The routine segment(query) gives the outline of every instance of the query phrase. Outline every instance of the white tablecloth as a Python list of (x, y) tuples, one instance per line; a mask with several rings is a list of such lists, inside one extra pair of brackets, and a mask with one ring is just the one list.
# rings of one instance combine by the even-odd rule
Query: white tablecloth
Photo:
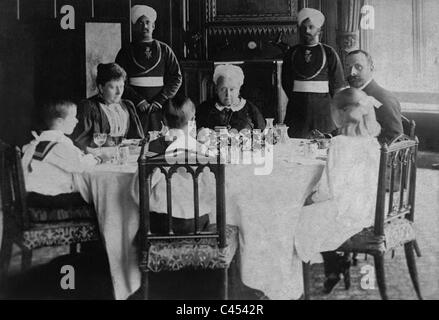
[[(226, 201), (227, 223), (238, 225), (240, 229), (241, 276), (247, 286), (261, 290), (271, 299), (298, 299), (303, 291), (301, 264), (293, 249), (293, 239), (295, 227), (305, 198), (319, 179), (325, 162), (300, 158), (295, 162), (288, 162), (291, 145), (277, 145), (275, 147), (273, 171), (268, 175), (255, 175), (255, 165), (226, 165)], [(134, 174), (137, 169), (135, 165), (122, 168), (110, 165), (104, 165), (83, 174), (77, 180), (81, 194), (89, 201), (93, 201), (97, 211), (100, 230), (107, 251), (116, 299), (126, 299), (140, 287), (140, 277), (134, 243), (134, 238), (138, 229), (139, 214), (138, 207), (132, 199), (130, 189), (133, 185)]]
[(133, 166), (123, 168), (119, 166), (109, 165), (97, 166), (95, 170), (84, 173), (76, 179), (82, 195), (89, 203), (93, 201), (96, 211), (102, 240), (107, 251), (115, 298), (118, 299), (126, 299), (139, 288), (140, 282), (140, 276), (136, 251), (134, 244), (134, 238), (137, 232), (139, 223), (139, 216), (138, 207), (132, 199), (130, 190), (137, 167)]
[(285, 162), (289, 155), (276, 148), (275, 153), (273, 170), (270, 175), (254, 175), (254, 167), (242, 165), (226, 167), (226, 195), (228, 222), (238, 225), (240, 230), (241, 277), (244, 284), (248, 286), (262, 291), (271, 299), (298, 299), (303, 292), (302, 263), (294, 252), (294, 232), (304, 200), (318, 181), (323, 170), (324, 162), (297, 158), (302, 164)]

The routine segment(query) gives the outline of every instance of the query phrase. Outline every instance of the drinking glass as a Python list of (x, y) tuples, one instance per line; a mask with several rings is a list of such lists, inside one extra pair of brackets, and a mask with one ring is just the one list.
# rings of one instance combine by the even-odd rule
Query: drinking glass
[(114, 155), (114, 161), (117, 165), (119, 162), (119, 156), (120, 158), (119, 149), (120, 145), (122, 142), (123, 136), (119, 135), (111, 135), (111, 145), (114, 146), (115, 146)]
[(264, 119), (266, 120), (266, 128), (273, 128), (274, 124), (274, 118), (268, 118)]
[(288, 129), (289, 127), (284, 124), (278, 124), (277, 126), (278, 136), (279, 134), (279, 139), (280, 143), (284, 144), (288, 142), (289, 138), (288, 133)]
[(126, 165), (128, 161), (129, 155), (129, 147), (127, 146), (123, 147), (120, 147), (119, 150), (118, 156), (119, 154), (119, 156), (117, 160), (119, 165)]
[(252, 143), (253, 150), (260, 150), (262, 147), (262, 134), (261, 129), (254, 129), (252, 130), (253, 144)]
[(102, 147), (105, 143), (107, 139), (107, 134), (105, 133), (94, 133), (93, 137), (95, 145), (96, 144), (99, 148), (100, 153)]
[(305, 144), (304, 152), (304, 156), (307, 158), (315, 158), (317, 154), (318, 146), (318, 144), (317, 143), (309, 142)]

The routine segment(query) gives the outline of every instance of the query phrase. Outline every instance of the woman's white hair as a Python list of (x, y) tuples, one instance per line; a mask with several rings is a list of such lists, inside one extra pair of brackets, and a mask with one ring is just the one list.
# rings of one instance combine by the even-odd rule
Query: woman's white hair
[(222, 77), (225, 78), (231, 78), (237, 81), (238, 81), (239, 85), (242, 86), (244, 82), (244, 74), (241, 68), (238, 66), (230, 64), (221, 64), (223, 65), (218, 65), (215, 69), (213, 77), (213, 81), (217, 86), (218, 79)]

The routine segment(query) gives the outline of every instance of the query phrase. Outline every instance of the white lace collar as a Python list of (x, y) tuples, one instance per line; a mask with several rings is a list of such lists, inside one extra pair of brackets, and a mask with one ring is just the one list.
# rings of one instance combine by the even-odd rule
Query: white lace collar
[(223, 111), (226, 107), (226, 109), (230, 109), (234, 112), (236, 112), (240, 110), (245, 106), (246, 102), (247, 101), (243, 98), (240, 98), (240, 102), (238, 104), (230, 106), (223, 106), (218, 103), (215, 104), (215, 106), (219, 111)]

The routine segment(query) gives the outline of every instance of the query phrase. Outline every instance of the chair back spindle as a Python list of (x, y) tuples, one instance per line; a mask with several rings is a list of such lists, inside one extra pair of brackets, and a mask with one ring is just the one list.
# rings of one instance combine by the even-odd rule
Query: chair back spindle
[(416, 172), (416, 159), (418, 144), (417, 138), (413, 139), (405, 135), (401, 135), (389, 145), (384, 144), (381, 149), (380, 166), (377, 196), (374, 230), (375, 235), (384, 235), (384, 228), (385, 224), (394, 219), (400, 219), (405, 218), (413, 222), (415, 194)]
[[(220, 163), (216, 157), (205, 157), (186, 150), (181, 150), (175, 154), (175, 152), (164, 155), (160, 155), (149, 158), (142, 153), (138, 160), (139, 170), (139, 191), (140, 219), (142, 243), (147, 245), (148, 241), (155, 240), (166, 240), (216, 238), (218, 241), (218, 246), (223, 249), (226, 245), (226, 240), (225, 197), (224, 164)], [(173, 229), (172, 182), (172, 178), (178, 171), (183, 169), (191, 176), (192, 180), (193, 200), (194, 204), (193, 209), (194, 226), (193, 231), (187, 234), (176, 234)], [(152, 177), (157, 169), (163, 174), (166, 182), (166, 199), (168, 232), (161, 234), (152, 233), (150, 223), (150, 203), (151, 185)], [(199, 178), (207, 167), (215, 177), (216, 197), (216, 217), (217, 229), (214, 231), (200, 231), (200, 201)], [(199, 161), (201, 157), (204, 161)]]

